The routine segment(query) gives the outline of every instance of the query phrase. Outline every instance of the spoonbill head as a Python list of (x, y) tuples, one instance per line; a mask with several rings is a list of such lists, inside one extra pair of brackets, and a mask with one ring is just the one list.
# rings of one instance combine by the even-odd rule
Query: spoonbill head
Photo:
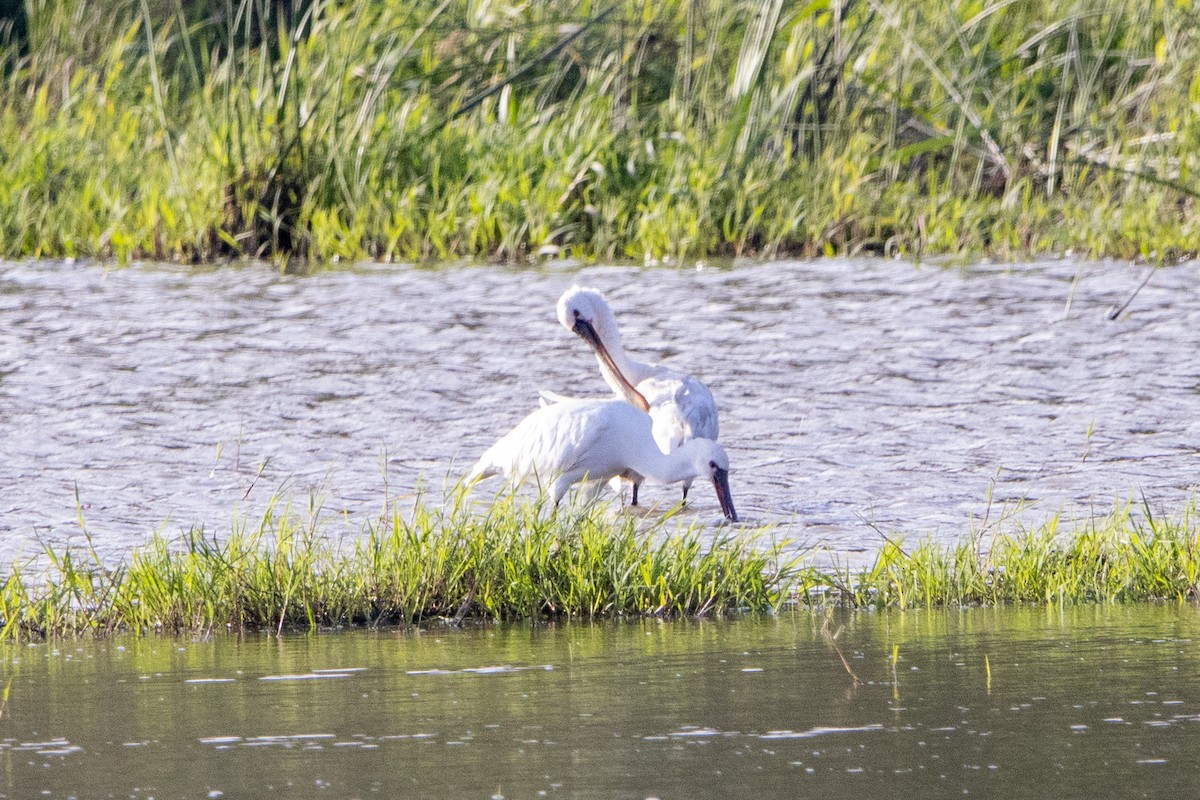
[(558, 319), (563, 326), (580, 337), (591, 346), (600, 364), (602, 376), (616, 395), (644, 411), (650, 411), (648, 400), (636, 389), (635, 382), (640, 377), (627, 375), (630, 370), (621, 345), (621, 339), (615, 316), (602, 295), (596, 290), (575, 286), (565, 292), (558, 301), (557, 310)]
[(532, 478), (542, 487), (548, 486), (556, 507), (571, 485), (581, 481), (602, 482), (621, 476), (639, 482), (644, 478), (665, 484), (702, 478), (712, 483), (724, 516), (731, 521), (738, 521), (728, 482), (729, 459), (723, 448), (714, 441), (695, 437), (669, 453), (661, 452), (654, 440), (649, 415), (621, 400), (566, 399), (537, 408), (483, 454), (466, 478), (468, 484), (495, 475), (503, 475), (514, 484)]

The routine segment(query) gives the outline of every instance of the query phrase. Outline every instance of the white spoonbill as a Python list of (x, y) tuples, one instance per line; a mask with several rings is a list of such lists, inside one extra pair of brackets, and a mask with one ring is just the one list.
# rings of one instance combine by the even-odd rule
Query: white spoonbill
[(728, 485), (728, 458), (724, 450), (710, 439), (694, 438), (669, 453), (662, 452), (653, 439), (651, 418), (644, 412), (619, 399), (563, 399), (536, 409), (484, 453), (466, 478), (468, 484), (500, 473), (514, 483), (533, 477), (541, 485), (549, 484), (556, 507), (571, 485), (583, 480), (600, 482), (623, 476), (640, 483), (642, 477), (659, 482), (670, 483), (704, 477), (713, 483), (724, 516), (731, 521), (738, 521)]
[[(665, 454), (696, 438), (718, 439), (718, 415), (715, 400), (707, 387), (693, 376), (680, 373), (662, 365), (646, 364), (631, 359), (625, 354), (615, 316), (601, 293), (597, 290), (575, 286), (565, 291), (558, 301), (557, 312), (560, 323), (586, 341), (594, 350), (603, 379), (618, 396), (650, 414), (654, 441)], [(685, 501), (692, 481), (685, 478), (682, 495)], [(631, 503), (637, 505), (637, 485), (635, 481)]]

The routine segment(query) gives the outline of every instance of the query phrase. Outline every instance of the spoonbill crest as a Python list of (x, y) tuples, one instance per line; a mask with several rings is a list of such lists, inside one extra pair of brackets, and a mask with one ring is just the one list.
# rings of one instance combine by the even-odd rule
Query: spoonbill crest
[[(648, 413), (651, 417), (653, 438), (662, 452), (670, 453), (692, 439), (700, 438), (714, 440), (718, 438), (718, 414), (715, 401), (709, 389), (698, 379), (663, 366), (635, 361), (625, 354), (615, 316), (601, 293), (593, 289), (575, 286), (565, 291), (558, 301), (557, 312), (560, 323), (588, 343), (595, 353), (603, 379), (617, 396)], [(684, 480), (683, 495), (685, 501), (692, 481)], [(635, 481), (632, 502), (637, 504), (637, 485)]]
[(469, 484), (500, 473), (515, 484), (533, 477), (542, 487), (548, 484), (556, 507), (571, 485), (581, 481), (600, 482), (623, 476), (639, 483), (643, 477), (660, 483), (689, 482), (700, 476), (712, 482), (725, 518), (738, 521), (728, 484), (728, 458), (724, 450), (710, 439), (694, 438), (666, 454), (656, 445), (649, 415), (620, 399), (563, 399), (536, 409), (484, 453), (465, 479)]

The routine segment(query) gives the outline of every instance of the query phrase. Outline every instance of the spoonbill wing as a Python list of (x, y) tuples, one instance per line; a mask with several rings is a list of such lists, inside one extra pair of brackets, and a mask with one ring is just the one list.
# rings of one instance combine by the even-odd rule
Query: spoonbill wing
[(610, 401), (574, 400), (563, 398), (558, 401), (538, 408), (485, 452), (468, 477), (469, 482), (497, 474), (503, 474), (515, 483), (533, 476), (543, 486), (554, 482), (556, 501), (560, 498), (559, 482), (563, 480), (562, 489), (586, 476), (596, 480), (610, 478), (626, 469), (619, 456), (619, 443), (629, 435), (628, 424), (633, 418), (624, 409), (640, 413), (622, 403)]
[(686, 441), (695, 438), (717, 439), (719, 426), (716, 405), (711, 393), (703, 383), (690, 376), (673, 376), (669, 377), (652, 377), (642, 381), (638, 387), (649, 403), (655, 441), (664, 452), (670, 452)]

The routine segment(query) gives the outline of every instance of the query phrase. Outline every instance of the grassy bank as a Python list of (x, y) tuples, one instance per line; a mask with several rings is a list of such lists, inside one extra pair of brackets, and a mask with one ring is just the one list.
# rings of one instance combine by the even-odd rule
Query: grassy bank
[(0, 256), (150, 257), (189, 261), (244, 257), (408, 260), (465, 257), (520, 259), (547, 252), (610, 259), (830, 253), (991, 254), (1000, 257), (1070, 249), (1098, 256), (1165, 258), (1193, 253), (1197, 236), (1195, 168), (1200, 155), (1197, 11), (1190, 1), (1037, 0), (1033, 2), (910, 0), (685, 0), (590, 2), (253, 0), (113, 0), (26, 0), (26, 13), (0, 43)]
[(1105, 516), (1064, 525), (1058, 516), (1038, 526), (1010, 532), (983, 529), (950, 547), (924, 542), (908, 548), (900, 541), (886, 537), (870, 567), (808, 574), (796, 588), (811, 603), (831, 602), (856, 607), (926, 608), (959, 605), (1116, 603), (1154, 601), (1183, 602), (1200, 600), (1200, 531), (1192, 504), (1168, 520), (1155, 517), (1147, 506), (1137, 514), (1130, 503)]
[(257, 526), (214, 537), (195, 531), (174, 542), (160, 535), (119, 562), (106, 563), (91, 548), (46, 549), (40, 566), (14, 565), (0, 583), (0, 639), (156, 631), (204, 633), (217, 629), (315, 629), (339, 626), (405, 625), (450, 620), (596, 619), (632, 615), (719, 615), (731, 612), (773, 612), (786, 605), (902, 608), (1024, 603), (1057, 604), (1195, 600), (1200, 590), (1200, 552), (1193, 508), (1173, 520), (1133, 519), (1129, 507), (1065, 533), (1053, 522), (1025, 532), (970, 537), (951, 549), (926, 543), (910, 549), (886, 540), (872, 564), (859, 568), (819, 567), (813, 553), (797, 550), (775, 530), (720, 533), (714, 540), (694, 529), (672, 529), (669, 518), (641, 531), (635, 519), (594, 509), (549, 515), (544, 507), (504, 499), (479, 514), (456, 497), (436, 506), (421, 503), (344, 541), (325, 537), (314, 513), (270, 510)]
[(461, 494), (435, 505), (420, 503), (345, 540), (328, 538), (316, 509), (302, 514), (286, 508), (269, 510), (260, 522), (216, 537), (195, 530), (174, 542), (160, 535), (118, 563), (106, 563), (93, 549), (45, 550), (40, 567), (15, 565), (0, 584), (0, 638), (128, 631), (206, 631), (216, 628), (281, 629), (409, 624), (438, 618), (504, 620), (544, 617), (590, 618), (646, 614), (680, 615), (713, 613), (740, 608), (768, 610), (780, 604), (794, 566), (761, 534), (721, 536), (710, 550), (700, 530), (670, 530), (667, 520), (640, 531), (635, 518), (615, 518), (597, 509), (551, 514), (545, 506), (503, 499), (478, 514), (468, 509)]

